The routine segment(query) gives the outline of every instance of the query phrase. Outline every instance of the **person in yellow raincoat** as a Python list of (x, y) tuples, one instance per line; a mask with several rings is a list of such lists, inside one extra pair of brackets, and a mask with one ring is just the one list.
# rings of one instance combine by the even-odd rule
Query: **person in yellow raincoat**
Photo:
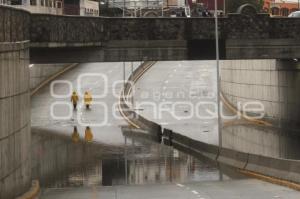
[(89, 110), (92, 100), (92, 96), (87, 90), (84, 95), (84, 102), (87, 110), (88, 108)]
[(87, 125), (85, 132), (85, 139), (87, 142), (91, 142), (93, 139), (93, 135), (90, 127), (88, 126)]
[(75, 111), (77, 107), (77, 103), (79, 99), (79, 98), (76, 92), (77, 91), (73, 91), (71, 98), (71, 103), (72, 101), (74, 109)]
[(74, 128), (72, 135), (72, 140), (75, 144), (76, 143), (79, 141), (79, 136), (80, 138), (78, 131), (77, 132), (77, 128), (75, 125)]

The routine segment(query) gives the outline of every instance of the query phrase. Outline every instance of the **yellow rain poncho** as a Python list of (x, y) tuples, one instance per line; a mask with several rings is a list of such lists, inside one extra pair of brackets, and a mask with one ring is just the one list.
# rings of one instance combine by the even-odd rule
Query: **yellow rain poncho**
[(93, 139), (93, 135), (90, 127), (87, 127), (85, 131), (85, 139), (87, 142), (91, 142)]
[(77, 128), (74, 128), (74, 130), (72, 134), (72, 140), (75, 144), (76, 143), (78, 142), (80, 137), (78, 131), (77, 133)]
[(85, 105), (91, 105), (92, 100), (92, 96), (89, 92), (85, 92), (84, 97), (84, 101)]
[(77, 104), (78, 100), (79, 100), (79, 98), (76, 92), (74, 91), (71, 97), (71, 102), (72, 100), (73, 104)]

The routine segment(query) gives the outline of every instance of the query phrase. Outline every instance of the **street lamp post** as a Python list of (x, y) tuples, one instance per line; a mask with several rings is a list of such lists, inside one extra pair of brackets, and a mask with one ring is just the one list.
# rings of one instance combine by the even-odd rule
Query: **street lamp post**
[(214, 13), (215, 21), (215, 40), (216, 54), (216, 58), (217, 76), (217, 92), (218, 116), (218, 129), (219, 145), (220, 149), (222, 146), (222, 122), (220, 106), (220, 92), (221, 94), (220, 87), (220, 79), (219, 62), (219, 43), (218, 26), (218, 11), (217, 0), (215, 0), (215, 9)]
[[(134, 111), (134, 86), (131, 92), (131, 98), (132, 108)], [(133, 77), (133, 70), (134, 72), (133, 67), (133, 62), (131, 62), (131, 77)], [(131, 85), (131, 82), (130, 83)]]
[(125, 88), (123, 88), (125, 91), (126, 81), (126, 64), (127, 63), (123, 62), (123, 87)]
[(123, 0), (123, 17), (125, 17), (125, 0)]

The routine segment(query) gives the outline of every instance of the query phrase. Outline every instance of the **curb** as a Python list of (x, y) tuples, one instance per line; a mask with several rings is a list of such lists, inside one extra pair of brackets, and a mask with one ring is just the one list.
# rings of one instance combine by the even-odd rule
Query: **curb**
[(143, 125), (146, 129), (148, 125), (149, 124), (145, 124), (146, 120), (142, 123), (141, 118), (143, 117), (137, 114), (132, 110), (131, 111), (127, 103), (128, 101), (128, 96), (132, 91), (132, 86), (141, 78), (143, 74), (153, 66), (156, 62), (145, 62), (138, 66), (138, 67), (129, 78), (127, 81), (132, 82), (134, 83), (132, 84), (127, 82), (125, 86), (121, 92), (119, 99), (119, 104), (118, 108), (120, 113), (129, 125), (135, 128), (140, 129)]
[(33, 180), (32, 183), (30, 190), (22, 195), (16, 198), (17, 199), (37, 199), (39, 195), (40, 191), (40, 187), (39, 182), (38, 180)]

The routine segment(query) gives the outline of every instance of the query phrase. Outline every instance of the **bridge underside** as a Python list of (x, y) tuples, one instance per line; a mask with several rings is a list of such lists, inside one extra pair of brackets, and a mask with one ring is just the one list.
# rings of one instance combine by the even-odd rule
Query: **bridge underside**
[[(153, 60), (157, 61), (180, 60), (211, 60), (215, 59), (215, 40), (200, 40), (180, 41), (176, 40), (162, 41), (158, 40), (152, 41), (121, 41), (112, 41), (105, 43), (87, 43), (83, 44), (79, 43), (74, 43), (70, 44), (66, 43), (32, 43), (30, 50), (30, 63), (69, 63), (108, 62)], [(256, 40), (220, 40), (220, 59), (226, 60), (227, 59), (289, 59), (300, 58), (300, 40), (274, 39), (260, 40), (254, 39)]]

